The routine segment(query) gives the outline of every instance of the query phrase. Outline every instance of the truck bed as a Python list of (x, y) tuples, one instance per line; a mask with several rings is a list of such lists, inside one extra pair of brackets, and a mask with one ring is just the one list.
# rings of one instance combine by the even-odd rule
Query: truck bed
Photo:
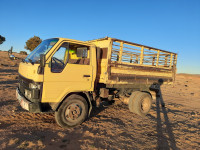
[(140, 84), (142, 83), (147, 84), (151, 84), (162, 80), (164, 84), (168, 83), (173, 83), (175, 79), (176, 70), (177, 54), (172, 52), (167, 51), (151, 47), (135, 43), (125, 41), (113, 38), (106, 37), (106, 38), (99, 39), (90, 41), (98, 47), (100, 52), (98, 60), (98, 64), (97, 68), (98, 68), (97, 78), (98, 82), (110, 85), (123, 84)]

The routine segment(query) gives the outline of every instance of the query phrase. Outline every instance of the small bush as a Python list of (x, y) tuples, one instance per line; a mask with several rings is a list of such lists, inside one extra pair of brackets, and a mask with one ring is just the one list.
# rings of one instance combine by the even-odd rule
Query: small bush
[(24, 51), (20, 51), (20, 54), (25, 55), (27, 55), (27, 52)]

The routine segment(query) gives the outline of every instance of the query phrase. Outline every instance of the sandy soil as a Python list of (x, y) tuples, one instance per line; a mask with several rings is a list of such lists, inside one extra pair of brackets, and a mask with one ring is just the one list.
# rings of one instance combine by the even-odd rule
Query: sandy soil
[[(175, 85), (162, 85), (160, 96), (155, 99), (150, 113), (144, 118), (142, 118), (130, 112), (129, 111), (127, 106), (121, 103), (116, 103), (111, 105), (105, 104), (99, 108), (94, 109), (90, 118), (80, 126), (70, 129), (62, 129), (55, 123), (54, 114), (50, 113), (37, 114), (29, 113), (21, 108), (15, 97), (15, 88), (16, 90), (18, 80), (17, 73), (18, 64), (21, 60), (13, 61), (9, 60), (6, 52), (0, 52), (0, 136), (0, 149), (46, 149), (50, 150), (61, 149), (141, 149), (200, 149), (200, 76), (196, 75), (178, 74)], [(20, 57), (25, 57), (18, 54), (14, 54)]]

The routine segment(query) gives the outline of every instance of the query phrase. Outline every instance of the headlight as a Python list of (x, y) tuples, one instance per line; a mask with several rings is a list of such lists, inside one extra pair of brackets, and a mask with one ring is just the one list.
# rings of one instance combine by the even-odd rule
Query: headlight
[(25, 89), (25, 97), (29, 99), (31, 99), (31, 91)]
[(35, 83), (29, 83), (29, 88), (32, 89), (40, 89), (40, 85)]

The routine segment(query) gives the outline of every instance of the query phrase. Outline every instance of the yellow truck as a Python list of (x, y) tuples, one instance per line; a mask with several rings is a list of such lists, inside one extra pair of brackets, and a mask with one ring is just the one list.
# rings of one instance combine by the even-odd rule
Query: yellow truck
[(41, 112), (55, 112), (55, 120), (60, 126), (65, 128), (69, 127), (73, 127), (82, 123), (89, 115), (92, 109), (100, 105), (102, 101), (112, 101), (120, 99), (124, 101), (128, 106), (129, 110), (141, 116), (145, 116), (150, 110), (152, 102), (152, 90), (155, 91), (160, 83), (167, 84), (173, 83), (175, 79), (176, 70), (177, 54), (167, 51), (143, 45), (121, 40), (114, 38), (106, 37), (104, 38), (87, 41), (81, 41), (64, 38), (53, 38), (45, 40), (32, 51), (19, 66), (19, 86), (16, 90), (16, 96), (22, 108), (30, 112), (38, 113)]

